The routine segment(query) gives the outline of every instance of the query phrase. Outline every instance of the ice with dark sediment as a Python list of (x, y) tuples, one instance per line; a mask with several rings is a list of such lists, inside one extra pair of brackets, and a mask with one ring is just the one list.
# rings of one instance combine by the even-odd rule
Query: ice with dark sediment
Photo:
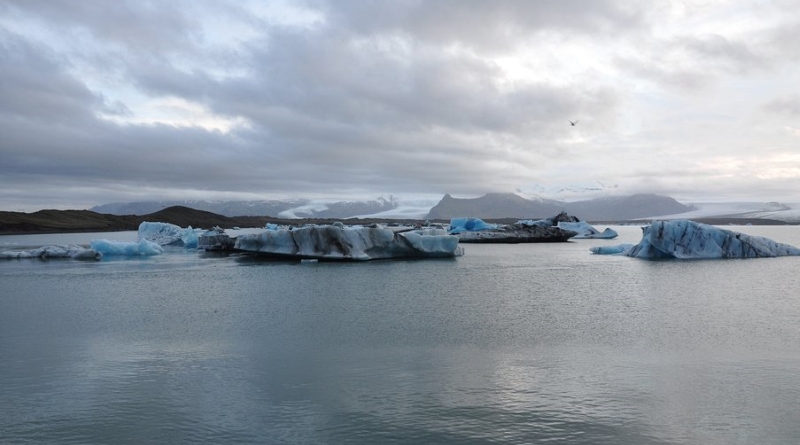
[(238, 250), (276, 257), (303, 259), (338, 260), (365, 260), (403, 258), (430, 258), (453, 257), (463, 255), (463, 250), (458, 244), (458, 238), (441, 229), (426, 228), (402, 231), (396, 231), (377, 225), (368, 227), (364, 226), (349, 227), (337, 223), (332, 225), (318, 225), (265, 231), (260, 233), (240, 235), (236, 239), (234, 247)]
[(643, 227), (643, 235), (641, 241), (635, 245), (604, 246), (590, 248), (592, 252), (598, 254), (622, 254), (632, 257), (644, 259), (713, 259), (736, 258), (758, 258), (800, 255), (800, 249), (790, 245), (779, 243), (764, 237), (744, 234), (709, 225), (687, 220), (671, 220), (669, 221), (655, 221), (651, 225)]
[(559, 222), (558, 227), (563, 229), (572, 231), (578, 234), (572, 238), (576, 239), (611, 239), (615, 238), (619, 235), (615, 230), (608, 228), (601, 232), (585, 221), (580, 221), (576, 222)]
[(513, 224), (493, 224), (487, 223), (477, 218), (452, 218), (450, 224), (449, 233), (456, 235), (462, 243), (533, 243), (564, 242), (575, 236), (576, 232), (558, 227), (561, 221), (578, 222), (577, 218), (563, 212), (554, 217), (537, 220), (520, 220)]

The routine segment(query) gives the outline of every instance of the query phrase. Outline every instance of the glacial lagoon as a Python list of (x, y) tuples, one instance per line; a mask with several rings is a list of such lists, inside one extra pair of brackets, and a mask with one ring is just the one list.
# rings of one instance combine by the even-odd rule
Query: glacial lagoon
[[(434, 443), (697, 444), (783, 444), (800, 442), (800, 257), (737, 260), (655, 261), (590, 254), (589, 247), (639, 242), (642, 229), (634, 226), (612, 226), (621, 235), (615, 240), (577, 240), (557, 244), (465, 245), (465, 255), (457, 258), (349, 263), (268, 262), (249, 256), (206, 254), (170, 247), (163, 255), (83, 261), (0, 260), (0, 443), (119, 444), (162, 443), (385, 443), (408, 444)], [(96, 237), (134, 242), (137, 233), (0, 236), (0, 250), (54, 244), (87, 243)], [(800, 228), (795, 226), (731, 228), (800, 247)]]

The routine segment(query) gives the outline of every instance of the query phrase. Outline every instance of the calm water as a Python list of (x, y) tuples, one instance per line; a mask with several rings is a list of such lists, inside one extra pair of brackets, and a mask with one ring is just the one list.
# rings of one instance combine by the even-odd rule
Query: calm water
[[(786, 444), (800, 441), (800, 258), (674, 262), (655, 262), (589, 254), (589, 246), (639, 241), (639, 227), (617, 227), (622, 237), (611, 241), (590, 240), (548, 245), (466, 246), (466, 256), (447, 260), (310, 264), (267, 262), (236, 256), (206, 256), (178, 249), (157, 257), (94, 262), (21, 260), (0, 261), (0, 443), (119, 444), (165, 443), (370, 444), (396, 443), (729, 444)], [(0, 250), (103, 238), (133, 240), (135, 233), (0, 238)], [(738, 227), (742, 231), (800, 246), (800, 227)]]

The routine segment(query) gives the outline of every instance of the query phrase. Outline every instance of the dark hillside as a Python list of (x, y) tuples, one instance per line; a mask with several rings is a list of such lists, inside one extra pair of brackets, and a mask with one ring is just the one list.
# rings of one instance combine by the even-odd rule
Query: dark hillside
[[(268, 223), (287, 225), (318, 224), (329, 224), (340, 220), (327, 218), (301, 219), (281, 219), (265, 216), (244, 216), (230, 217), (182, 206), (172, 206), (147, 215), (113, 215), (98, 213), (86, 210), (44, 210), (32, 213), (10, 212), (0, 211), (0, 234), (68, 233), (73, 232), (101, 232), (137, 230), (142, 221), (171, 223), (183, 227), (191, 226), (195, 228), (209, 229), (215, 226), (224, 228), (241, 227), (263, 227)], [(342, 221), (346, 224), (367, 224), (375, 222), (391, 224), (396, 223), (417, 223), (418, 221), (383, 219), (347, 219)]]
[(131, 230), (139, 227), (131, 216), (120, 216), (100, 214), (86, 210), (42, 210), (34, 213), (8, 212), (0, 212), (0, 233), (4, 234), (19, 233), (39, 233), (112, 231)]

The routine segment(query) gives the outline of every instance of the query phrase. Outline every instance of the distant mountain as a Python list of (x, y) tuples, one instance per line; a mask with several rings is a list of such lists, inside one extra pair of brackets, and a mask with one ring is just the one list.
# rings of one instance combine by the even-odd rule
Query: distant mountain
[(599, 198), (589, 200), (566, 203), (566, 209), (568, 213), (578, 216), (585, 220), (602, 221), (615, 221), (645, 218), (684, 213), (693, 210), (693, 207), (682, 204), (670, 197), (651, 194), (636, 194), (631, 196)]
[[(30, 213), (0, 211), (0, 234), (51, 233), (129, 231), (137, 230), (142, 221), (171, 223), (179, 226), (209, 229), (215, 226), (224, 228), (241, 227), (255, 228), (262, 227), (267, 223), (289, 225), (302, 223), (317, 224), (330, 224), (341, 219), (336, 218), (292, 219), (283, 219), (266, 216), (242, 216), (230, 217), (183, 206), (173, 206), (145, 215), (116, 215), (100, 213), (87, 210), (46, 210)], [(350, 219), (344, 223), (362, 224), (394, 222), (400, 220), (368, 219)]]
[(548, 199), (527, 199), (511, 193), (491, 193), (475, 199), (464, 199), (454, 198), (448, 194), (428, 212), (427, 219), (447, 219), (467, 216), (488, 219), (514, 218), (527, 219), (538, 219), (552, 216), (563, 211), (587, 221), (618, 221), (681, 213), (692, 210), (692, 207), (681, 204), (672, 198), (651, 194), (639, 194), (625, 197), (603, 198), (572, 202), (566, 202)]
[(249, 201), (215, 201), (193, 200), (151, 201), (121, 202), (99, 205), (94, 207), (90, 210), (99, 213), (115, 215), (147, 215), (174, 206), (182, 206), (197, 210), (201, 210), (227, 216), (276, 216), (281, 212), (300, 206), (308, 204), (308, 200), (297, 199), (299, 200), (271, 200)]
[(564, 210), (564, 203), (556, 200), (542, 199), (537, 201), (526, 199), (511, 193), (490, 193), (478, 198), (468, 199), (455, 198), (448, 194), (443, 197), (441, 201), (430, 210), (426, 219), (449, 219), (459, 217), (475, 217), (487, 219), (508, 218), (514, 218), (527, 219), (535, 216), (546, 217), (555, 215)]
[(150, 214), (169, 207), (180, 206), (214, 213), (220, 215), (231, 217), (242, 216), (265, 216), (287, 218), (347, 218), (389, 211), (397, 207), (397, 200), (391, 196), (387, 199), (382, 197), (375, 200), (358, 201), (319, 202), (306, 199), (274, 200), (244, 201), (208, 201), (200, 200), (148, 201), (113, 203), (96, 206), (90, 210), (99, 213), (117, 215), (143, 215)]

